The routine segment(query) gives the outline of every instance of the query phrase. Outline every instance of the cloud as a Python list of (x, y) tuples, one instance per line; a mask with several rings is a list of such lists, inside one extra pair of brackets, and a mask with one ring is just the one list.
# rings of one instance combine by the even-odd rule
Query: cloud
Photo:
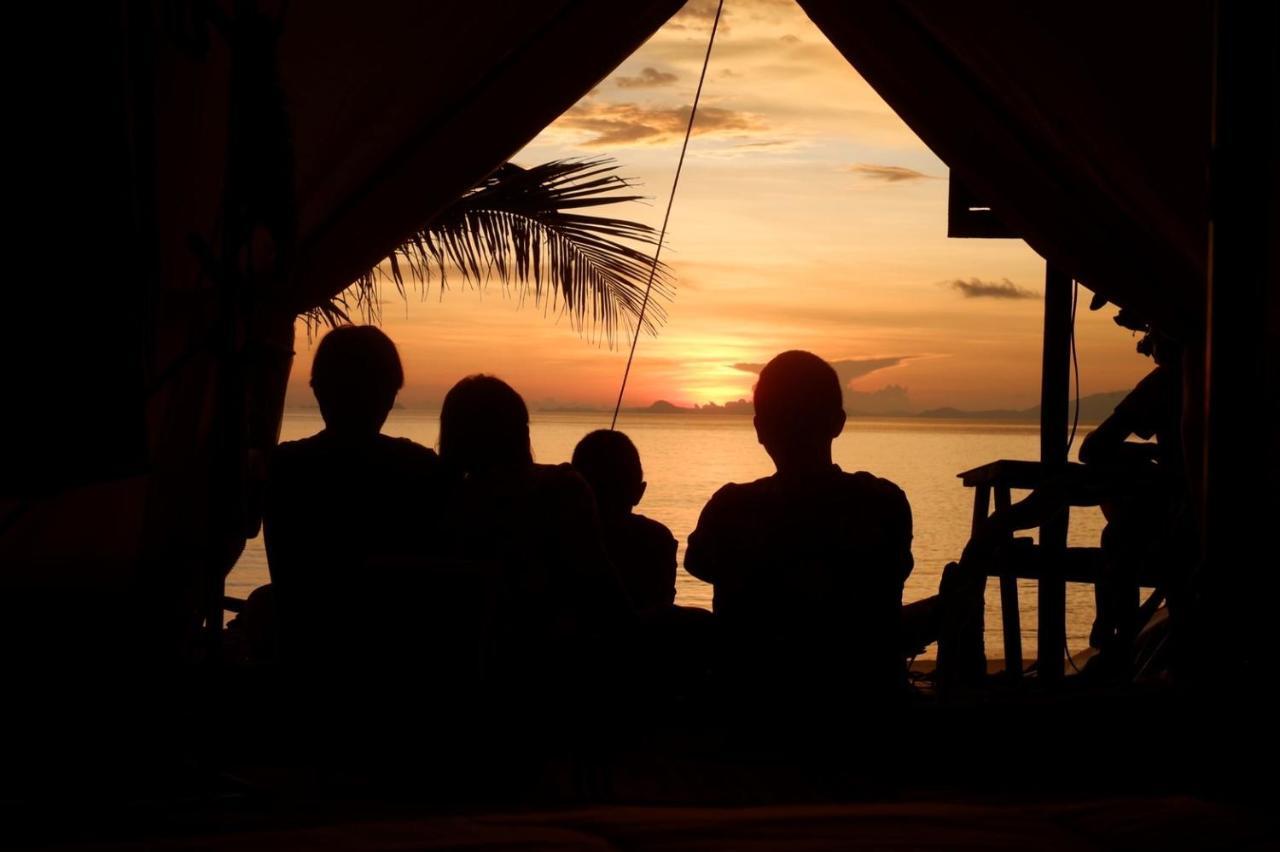
[(678, 75), (670, 72), (660, 71), (652, 67), (645, 67), (638, 75), (631, 77), (624, 76), (616, 78), (616, 83), (619, 87), (628, 89), (645, 88), (654, 88), (668, 86), (678, 81)]
[(842, 386), (846, 386), (855, 380), (876, 371), (898, 366), (913, 356), (895, 356), (895, 357), (860, 359), (852, 359), (830, 362), (840, 379)]
[[(580, 103), (557, 120), (557, 127), (588, 132), (593, 135), (582, 144), (585, 148), (634, 144), (659, 144), (682, 135), (688, 123), (691, 107), (687, 105), (673, 108), (647, 107), (632, 103)], [(704, 106), (699, 109), (694, 127), (694, 135), (734, 131), (750, 131), (762, 129), (763, 125), (753, 114), (722, 108)]]
[(959, 292), (966, 298), (987, 298), (1017, 300), (1039, 298), (1039, 292), (1016, 285), (1007, 278), (997, 282), (972, 278), (967, 281), (960, 279), (955, 279), (944, 283), (950, 288)]
[(887, 183), (896, 183), (936, 179), (935, 177), (907, 167), (881, 164), (858, 163), (848, 167), (847, 171), (858, 175), (867, 179)]
[[(743, 17), (755, 20), (770, 19), (780, 12), (791, 12), (792, 0), (737, 0), (727, 4), (721, 16), (720, 31), (724, 33), (731, 31), (731, 21)], [(716, 16), (719, 0), (687, 0), (684, 6), (663, 28), (670, 30), (704, 29)]]
[[(896, 366), (916, 356), (896, 356), (883, 358), (845, 359), (828, 363), (834, 368), (841, 382), (844, 409), (851, 414), (874, 415), (896, 415), (909, 413), (913, 408), (907, 389), (901, 385), (891, 384), (874, 391), (861, 391), (848, 387), (852, 382), (873, 372)], [(753, 363), (739, 363), (731, 366), (735, 369), (758, 374), (764, 365)]]
[(885, 415), (898, 415), (910, 413), (915, 407), (909, 396), (907, 388), (893, 383), (873, 392), (862, 392), (846, 388), (844, 392), (844, 404), (846, 411), (852, 414)]
[[(916, 356), (894, 356), (881, 358), (847, 359), (832, 362), (828, 362), (836, 372), (843, 388), (855, 380), (876, 371), (897, 366)], [(731, 366), (737, 370), (758, 374), (765, 364), (753, 363), (736, 363)]]
[(719, 0), (687, 0), (684, 6), (668, 23), (667, 27), (679, 28), (687, 25), (693, 21), (710, 21), (715, 18)]

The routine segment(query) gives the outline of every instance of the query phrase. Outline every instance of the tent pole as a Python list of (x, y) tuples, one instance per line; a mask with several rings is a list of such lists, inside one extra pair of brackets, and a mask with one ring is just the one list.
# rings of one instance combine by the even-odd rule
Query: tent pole
[[(1065, 472), (1068, 450), (1068, 431), (1072, 281), (1070, 276), (1050, 263), (1046, 267), (1041, 397), (1040, 460), (1045, 479)], [(1044, 572), (1038, 583), (1038, 676), (1042, 683), (1056, 683), (1062, 679), (1065, 638), (1065, 582), (1061, 576), (1061, 565), (1066, 549), (1069, 510), (1065, 507), (1044, 520), (1040, 528), (1040, 550), (1044, 563)]]

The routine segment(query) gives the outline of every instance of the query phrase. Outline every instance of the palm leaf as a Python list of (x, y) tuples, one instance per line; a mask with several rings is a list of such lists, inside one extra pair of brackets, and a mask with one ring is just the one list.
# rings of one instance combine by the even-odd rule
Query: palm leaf
[[(495, 276), (509, 293), (513, 288), (521, 303), (531, 297), (535, 305), (566, 316), (577, 332), (595, 330), (612, 344), (621, 329), (630, 337), (638, 323), (647, 333), (655, 335), (666, 314), (662, 303), (674, 295), (671, 271), (661, 263), (655, 268), (647, 247), (656, 245), (657, 234), (651, 227), (634, 221), (579, 212), (590, 208), (641, 200), (642, 196), (629, 193), (632, 184), (614, 173), (618, 164), (607, 158), (556, 160), (527, 169), (508, 162), (455, 201), (393, 251), (384, 263), (363, 274), (351, 287), (308, 315), (310, 325), (346, 322), (352, 313), (361, 313), (368, 322), (379, 318), (378, 280), (389, 276), (403, 298), (410, 280), (425, 292), (433, 278), (447, 288), (449, 271), (456, 271), (466, 283), (483, 288)], [(651, 297), (641, 316), (651, 272), (653, 281)]]

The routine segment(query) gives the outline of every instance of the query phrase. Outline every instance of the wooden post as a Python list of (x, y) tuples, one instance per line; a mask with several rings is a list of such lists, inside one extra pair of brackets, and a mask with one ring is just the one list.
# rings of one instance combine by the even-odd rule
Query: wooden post
[[(1040, 459), (1045, 481), (1065, 472), (1067, 462), (1072, 284), (1071, 277), (1049, 263), (1046, 269), (1041, 398)], [(1038, 675), (1042, 683), (1056, 683), (1062, 679), (1065, 638), (1065, 582), (1062, 578), (1062, 563), (1066, 550), (1068, 512), (1065, 507), (1041, 523), (1039, 541), (1045, 571), (1038, 583)]]
[[(1017, 578), (1013, 576), (1002, 576), (999, 581), (1001, 605), (1006, 675), (1015, 682), (1020, 681), (1023, 673), (1023, 656), (1021, 636), (1021, 626)], [(995, 489), (995, 506), (997, 512), (1009, 509), (1011, 502), (1010, 487), (1002, 485)]]

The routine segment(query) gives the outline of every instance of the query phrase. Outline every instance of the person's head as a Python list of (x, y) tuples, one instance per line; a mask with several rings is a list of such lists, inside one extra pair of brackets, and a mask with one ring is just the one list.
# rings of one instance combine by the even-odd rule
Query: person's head
[(527, 407), (519, 394), (501, 379), (487, 375), (472, 375), (461, 380), (451, 388), (444, 398), (440, 418), (439, 449), (441, 460), (465, 473), (523, 467), (533, 462), (529, 434), (529, 417)]
[(834, 369), (825, 361), (809, 352), (793, 350), (776, 355), (761, 371), (754, 391), (755, 427), (760, 442), (778, 466), (829, 461), (831, 443), (842, 431), (846, 420), (841, 383)]
[(603, 515), (624, 514), (638, 504), (646, 489), (639, 454), (633, 443), (624, 433), (611, 430), (596, 430), (587, 435), (576, 445), (572, 458), (572, 465), (591, 487), (596, 497), (598, 507)]
[(384, 333), (374, 326), (339, 326), (324, 336), (315, 350), (310, 383), (328, 430), (346, 434), (376, 434), (384, 423), (404, 382), (403, 370), (395, 345)]

